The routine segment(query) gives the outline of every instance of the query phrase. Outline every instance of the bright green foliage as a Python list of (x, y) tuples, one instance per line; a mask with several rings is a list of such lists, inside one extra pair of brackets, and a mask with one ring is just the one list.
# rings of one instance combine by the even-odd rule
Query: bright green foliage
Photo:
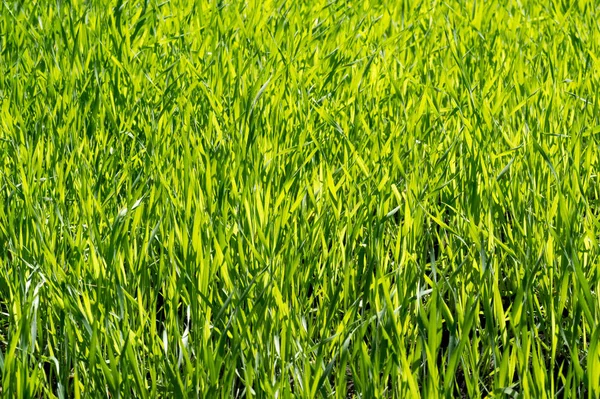
[(429, 1), (215, 0), (2, 0), (0, 7), (0, 387), (3, 397), (138, 397), (397, 398), (418, 397), (598, 397), (600, 393), (599, 300), (600, 272), (600, 3), (590, 0)]

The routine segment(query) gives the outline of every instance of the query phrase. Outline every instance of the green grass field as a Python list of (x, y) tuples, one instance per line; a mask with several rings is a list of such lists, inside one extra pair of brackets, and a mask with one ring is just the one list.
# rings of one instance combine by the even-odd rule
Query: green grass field
[(220, 398), (426, 398), (447, 397), (592, 398), (600, 396), (600, 176), (600, 3), (592, 0), (345, 1), (339, 0), (137, 0), (1, 0), (0, 11), (0, 395), (9, 398)]

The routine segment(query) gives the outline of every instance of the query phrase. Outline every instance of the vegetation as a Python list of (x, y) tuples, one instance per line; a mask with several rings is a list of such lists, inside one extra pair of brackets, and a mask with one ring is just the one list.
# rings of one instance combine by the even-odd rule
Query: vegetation
[(142, 397), (343, 397), (598, 397), (600, 393), (599, 303), (600, 163), (600, 3), (593, 1), (474, 0), (246, 1), (1, 0), (0, 21), (0, 388), (5, 397)]

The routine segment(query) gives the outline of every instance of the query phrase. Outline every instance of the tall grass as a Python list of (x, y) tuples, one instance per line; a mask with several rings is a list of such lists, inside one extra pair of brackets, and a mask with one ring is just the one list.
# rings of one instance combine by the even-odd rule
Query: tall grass
[(599, 303), (600, 163), (600, 5), (594, 1), (369, 1), (245, 1), (1, 0), (0, 13), (0, 388), (4, 397), (272, 397), (276, 398), (355, 397), (598, 397), (600, 393)]

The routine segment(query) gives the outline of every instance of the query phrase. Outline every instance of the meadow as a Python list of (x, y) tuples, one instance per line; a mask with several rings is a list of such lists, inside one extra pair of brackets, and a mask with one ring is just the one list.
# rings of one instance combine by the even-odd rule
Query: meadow
[(423, 0), (206, 0), (1, 0), (0, 11), (0, 396), (11, 398), (219, 398), (452, 398), (579, 398), (600, 396), (600, 244), (600, 2), (589, 0)]

